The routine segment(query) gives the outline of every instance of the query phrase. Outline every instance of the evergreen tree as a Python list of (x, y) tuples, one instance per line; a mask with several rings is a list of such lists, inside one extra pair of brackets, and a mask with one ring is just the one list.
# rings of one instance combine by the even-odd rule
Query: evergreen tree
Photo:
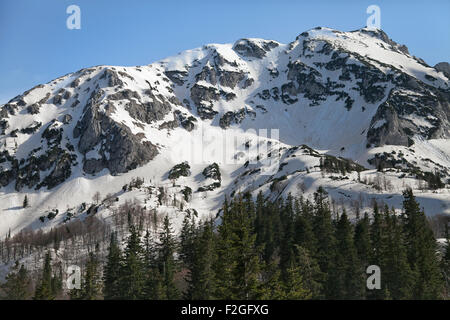
[[(370, 233), (370, 223), (369, 218), (367, 213), (365, 213), (363, 218), (357, 221), (355, 228), (354, 242), (361, 270), (365, 271), (370, 264), (369, 264), (372, 248), (371, 250)], [(367, 292), (363, 295), (366, 296)], [(367, 291), (367, 288), (363, 290)]]
[(315, 252), (317, 247), (317, 241), (314, 234), (313, 225), (313, 208), (308, 200), (306, 204), (301, 197), (300, 201), (296, 198), (294, 208), (295, 206), (294, 239), (294, 243), (298, 246), (305, 248), (310, 252)]
[(25, 195), (23, 202), (23, 208), (24, 208), (28, 207), (29, 203), (27, 195)]
[(167, 215), (166, 215), (163, 222), (163, 229), (160, 235), (159, 242), (160, 240), (159, 249), (159, 270), (161, 274), (163, 282), (163, 289), (166, 299), (170, 300), (179, 299), (179, 294), (178, 290), (175, 285), (174, 278), (177, 269), (176, 262), (174, 256), (176, 248), (176, 244), (171, 227), (170, 221)]
[(51, 285), (53, 296), (57, 299), (63, 291), (63, 273), (62, 266), (63, 265), (59, 264), (58, 269), (58, 271), (55, 271), (51, 281)]
[(79, 295), (79, 299), (86, 300), (95, 300), (100, 299), (102, 290), (101, 291), (101, 286), (99, 270), (99, 263), (96, 255), (94, 252), (90, 252), (89, 255), (88, 261), (87, 261)]
[(331, 277), (330, 276), (334, 268), (334, 265), (336, 253), (336, 241), (334, 235), (334, 225), (332, 221), (331, 214), (328, 203), (326, 191), (320, 186), (314, 195), (315, 203), (315, 213), (313, 223), (315, 234), (317, 241), (317, 249), (315, 253), (315, 257), (323, 274), (323, 278), (322, 282), (323, 286), (323, 293), (325, 298), (329, 298), (333, 297), (334, 285)]
[(3, 291), (4, 295), (1, 299), (10, 300), (27, 300), (30, 296), (29, 288), (31, 280), (26, 269), (23, 264), (21, 266), (17, 260), (15, 264), (10, 273), (6, 277), (5, 282), (0, 287)]
[(144, 255), (146, 275), (146, 280), (144, 290), (144, 294), (146, 299), (157, 300), (166, 299), (165, 293), (163, 289), (163, 284), (162, 277), (159, 270), (158, 260), (158, 256), (157, 247), (154, 241), (154, 239), (150, 234), (148, 229), (144, 238)]
[(294, 254), (294, 221), (293, 199), (290, 193), (281, 209), (282, 237), (280, 247), (280, 262), (281, 276), (284, 281), (287, 281), (288, 277), (288, 274), (292, 272), (295, 257)]
[(443, 281), (439, 266), (437, 255), (437, 244), (432, 231), (430, 227), (423, 211), (421, 211), (411, 189), (407, 189), (403, 193), (404, 198), (403, 205), (404, 212), (403, 217), (405, 224), (404, 226), (407, 243), (408, 260), (415, 277), (415, 282), (413, 288), (413, 299), (437, 299), (441, 297), (443, 286)]
[(235, 267), (236, 262), (234, 258), (236, 249), (232, 245), (231, 239), (233, 235), (233, 221), (234, 219), (233, 214), (234, 212), (229, 209), (229, 204), (227, 199), (225, 199), (222, 210), (222, 222), (218, 227), (218, 235), (215, 247), (215, 251), (214, 269), (216, 284), (215, 296), (219, 299), (233, 299), (234, 297), (231, 289), (232, 283), (232, 273)]
[(144, 298), (145, 272), (143, 258), (143, 250), (141, 245), (140, 236), (134, 225), (130, 225), (129, 230), (130, 234), (127, 240), (127, 245), (124, 252), (123, 260), (121, 265), (119, 287), (121, 299), (129, 300), (138, 300)]
[(364, 285), (365, 285), (362, 268), (357, 256), (357, 252), (354, 244), (353, 227), (348, 219), (345, 209), (337, 222), (336, 233), (337, 249), (335, 265), (331, 273), (333, 280), (333, 289), (334, 299), (360, 299), (364, 297)]
[(297, 248), (293, 253), (294, 257), (291, 261), (291, 265), (288, 267), (285, 278), (283, 283), (284, 293), (284, 299), (291, 300), (303, 300), (311, 298), (311, 292), (306, 287), (304, 279), (305, 271), (303, 268), (304, 266), (298, 261), (304, 259), (304, 257), (299, 258), (299, 254), (305, 253), (305, 251), (302, 251)]
[(56, 298), (52, 289), (52, 274), (51, 257), (50, 252), (47, 252), (45, 256), (42, 276), (36, 288), (35, 294), (33, 300), (52, 300)]
[(215, 286), (214, 272), (212, 263), (215, 259), (214, 254), (214, 244), (213, 221), (205, 221), (202, 226), (199, 226), (199, 230), (196, 235), (194, 243), (195, 253), (190, 272), (191, 276), (188, 282), (188, 288), (186, 296), (188, 299), (199, 300), (205, 300), (214, 298)]
[[(369, 256), (369, 264), (379, 266), (383, 275), (383, 269), (385, 265), (385, 255), (386, 245), (385, 236), (386, 230), (384, 222), (383, 217), (379, 210), (378, 204), (374, 202), (373, 216), (373, 220), (370, 226), (370, 242), (371, 252)], [(370, 299), (374, 299), (378, 300), (387, 298), (389, 294), (386, 287), (386, 284), (383, 280), (381, 283), (383, 289), (379, 289), (367, 291), (367, 297)]]
[(215, 272), (217, 281), (216, 288), (216, 297), (220, 299), (256, 299), (262, 295), (259, 278), (260, 274), (260, 256), (262, 252), (261, 248), (256, 246), (256, 235), (254, 231), (254, 212), (248, 212), (249, 206), (243, 202), (242, 196), (232, 202), (230, 210), (228, 210), (228, 204), (225, 203), (222, 223), (219, 227), (217, 244)]
[(392, 299), (410, 299), (411, 297), (413, 278), (413, 274), (407, 260), (407, 254), (404, 236), (402, 226), (393, 209), (392, 214), (386, 205), (384, 218), (386, 227), (386, 244), (384, 254), (384, 264), (382, 267), (383, 280)]
[(121, 250), (118, 244), (117, 239), (117, 233), (112, 233), (110, 238), (110, 242), (108, 252), (106, 264), (104, 267), (103, 276), (103, 294), (105, 300), (116, 300), (121, 298), (120, 291), (120, 279), (121, 261), (122, 257)]

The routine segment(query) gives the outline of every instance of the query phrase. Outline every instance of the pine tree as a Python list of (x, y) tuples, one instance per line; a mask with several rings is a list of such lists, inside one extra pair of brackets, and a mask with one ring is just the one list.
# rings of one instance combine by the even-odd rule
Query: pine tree
[(186, 297), (189, 299), (198, 300), (206, 300), (214, 298), (215, 286), (214, 272), (212, 263), (215, 259), (214, 252), (214, 244), (213, 221), (205, 221), (202, 226), (200, 226), (194, 242), (195, 253), (190, 272), (191, 276), (188, 283), (188, 288)]
[(78, 293), (76, 298), (84, 300), (96, 300), (100, 299), (101, 295), (101, 286), (99, 270), (99, 263), (96, 254), (90, 251), (88, 260), (86, 264), (82, 283), (80, 292)]
[(143, 250), (141, 245), (140, 236), (134, 225), (130, 225), (129, 230), (130, 234), (127, 240), (127, 245), (124, 252), (123, 260), (121, 265), (119, 286), (121, 294), (120, 295), (122, 299), (131, 300), (136, 300), (143, 299), (144, 295), (145, 277), (145, 273), (143, 258)]
[(154, 240), (148, 229), (144, 238), (144, 260), (146, 276), (144, 291), (144, 295), (146, 299), (155, 300), (159, 300), (166, 299), (166, 295), (164, 291), (162, 277), (160, 271), (159, 271), (157, 246)]
[(29, 287), (31, 281), (27, 271), (23, 264), (21, 266), (17, 260), (15, 264), (10, 273), (6, 277), (5, 282), (0, 287), (4, 291), (4, 295), (1, 299), (10, 300), (27, 300), (30, 296)]
[(415, 275), (415, 282), (412, 293), (414, 299), (437, 299), (441, 297), (443, 286), (443, 281), (439, 266), (437, 255), (437, 244), (432, 231), (430, 227), (423, 211), (421, 211), (411, 189), (408, 189), (403, 192), (404, 199), (403, 204), (403, 218), (405, 222), (405, 236), (407, 241), (408, 253), (408, 261)]
[(23, 208), (27, 208), (29, 204), (28, 198), (26, 194), (23, 201)]
[(386, 228), (386, 244), (384, 253), (385, 259), (382, 268), (383, 280), (392, 299), (410, 299), (412, 290), (413, 278), (413, 274), (407, 260), (407, 254), (402, 225), (401, 225), (399, 220), (394, 211), (390, 212), (386, 205), (384, 217)]
[(216, 289), (214, 295), (219, 299), (231, 299), (235, 298), (231, 289), (232, 283), (232, 273), (235, 267), (236, 262), (234, 258), (235, 254), (235, 249), (232, 245), (231, 239), (233, 235), (233, 212), (229, 207), (228, 199), (225, 199), (222, 210), (222, 222), (218, 227), (218, 235), (215, 247), (215, 256), (217, 257), (214, 261), (214, 270), (216, 282)]
[(355, 231), (354, 242), (358, 257), (360, 261), (361, 267), (365, 270), (369, 264), (370, 257), (372, 249), (371, 250), (370, 235), (370, 223), (369, 218), (367, 213), (365, 213), (364, 217), (356, 222)]
[(256, 245), (256, 235), (254, 231), (254, 221), (255, 213), (250, 211), (250, 206), (240, 197), (231, 203), (231, 209), (225, 202), (222, 223), (219, 227), (216, 249), (216, 263), (214, 268), (216, 277), (216, 291), (215, 296), (219, 299), (256, 299), (262, 295), (259, 278), (261, 269), (260, 260), (262, 249)]
[(103, 294), (105, 300), (116, 300), (121, 298), (120, 291), (120, 275), (122, 255), (121, 250), (118, 244), (117, 239), (117, 233), (112, 233), (110, 238), (110, 242), (108, 252), (106, 264), (104, 267), (103, 276)]
[(280, 262), (281, 276), (284, 281), (287, 281), (288, 277), (288, 273), (293, 272), (287, 270), (292, 268), (293, 263), (294, 265), (294, 227), (295, 219), (294, 221), (293, 199), (290, 193), (282, 207), (281, 212), (282, 235), (280, 247)]
[(305, 248), (310, 252), (315, 252), (317, 247), (317, 241), (314, 234), (312, 215), (313, 208), (309, 202), (309, 201), (305, 203), (301, 197), (299, 202), (296, 198), (294, 208), (295, 206), (294, 239), (294, 243), (298, 246)]
[(288, 267), (285, 278), (283, 282), (284, 296), (283, 298), (289, 300), (303, 300), (310, 299), (312, 295), (311, 291), (307, 289), (304, 280), (305, 270), (303, 269), (304, 265), (301, 264), (299, 260), (303, 261), (305, 257), (299, 257), (299, 255), (305, 253), (297, 247), (293, 254), (294, 256), (291, 261), (291, 265)]
[(314, 195), (315, 203), (315, 211), (313, 223), (315, 234), (317, 241), (317, 249), (315, 253), (315, 257), (323, 274), (323, 279), (322, 283), (323, 287), (323, 293), (325, 298), (329, 298), (333, 296), (333, 290), (334, 284), (332, 283), (331, 272), (333, 272), (336, 253), (336, 241), (334, 235), (334, 225), (332, 221), (331, 214), (328, 203), (326, 191), (320, 186)]
[[(382, 214), (379, 212), (378, 204), (374, 202), (373, 216), (373, 220), (370, 226), (370, 241), (371, 253), (369, 256), (369, 264), (379, 266), (382, 274), (383, 274), (383, 269), (385, 265), (385, 255), (386, 243), (385, 239), (386, 235), (386, 230)], [(367, 298), (379, 300), (383, 299), (387, 299), (389, 294), (386, 287), (386, 283), (382, 281), (381, 284), (383, 289), (379, 289), (367, 291)]]
[[(193, 265), (196, 258), (196, 248), (195, 244), (198, 230), (195, 224), (194, 216), (186, 215), (184, 219), (180, 235), (180, 259), (183, 265), (186, 270), (185, 281), (189, 284), (192, 279), (192, 275)], [(187, 290), (185, 298), (189, 299), (189, 290)]]
[(160, 235), (159, 239), (160, 243), (158, 253), (159, 251), (159, 270), (161, 274), (163, 282), (163, 290), (165, 294), (166, 299), (170, 300), (179, 299), (179, 291), (175, 285), (174, 278), (177, 268), (176, 262), (174, 256), (176, 248), (176, 244), (171, 227), (170, 221), (167, 215), (166, 215), (163, 222), (163, 229)]
[(353, 227), (348, 219), (345, 209), (336, 225), (336, 232), (337, 250), (334, 268), (331, 272), (334, 286), (333, 287), (334, 299), (360, 299), (364, 297), (364, 284), (363, 271), (357, 256), (357, 252), (354, 244)]
[(51, 285), (53, 296), (57, 299), (63, 291), (63, 273), (62, 266), (63, 265), (59, 264), (58, 269), (58, 271), (54, 273), (51, 281)]
[(50, 252), (47, 252), (45, 257), (42, 276), (36, 288), (35, 295), (33, 299), (36, 300), (52, 300), (56, 298), (52, 289), (52, 276), (51, 257)]

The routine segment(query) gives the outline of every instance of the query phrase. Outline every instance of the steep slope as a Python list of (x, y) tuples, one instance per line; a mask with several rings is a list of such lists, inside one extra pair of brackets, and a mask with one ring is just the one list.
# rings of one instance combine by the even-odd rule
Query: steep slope
[[(63, 218), (42, 222), (39, 218), (55, 209), (65, 213), (91, 199), (95, 192), (116, 194), (135, 177), (145, 177), (145, 187), (166, 187), (175, 198), (187, 186), (194, 192), (188, 206), (203, 215), (218, 211), (223, 198), (240, 191), (265, 192), (268, 197), (286, 196), (289, 191), (310, 193), (320, 184), (327, 186), (333, 199), (347, 198), (348, 205), (364, 195), (369, 208), (371, 198), (377, 198), (398, 208), (401, 189), (405, 184), (423, 189), (424, 180), (429, 188), (421, 198), (429, 214), (450, 213), (449, 193), (445, 186), (450, 176), (450, 92), (448, 75), (440, 64), (434, 68), (409, 53), (407, 48), (392, 41), (383, 31), (363, 29), (345, 32), (319, 27), (301, 34), (289, 44), (260, 39), (241, 39), (232, 44), (212, 44), (184, 52), (147, 66), (127, 67), (99, 66), (80, 70), (34, 88), (12, 99), (0, 108), (0, 236), (31, 226), (35, 228), (49, 227), (62, 222)], [(170, 169), (185, 161), (190, 164), (191, 176), (169, 179)], [(222, 177), (219, 181), (203, 175), (203, 170), (216, 162)], [(325, 154), (338, 160), (327, 160), (347, 169), (327, 172), (319, 159), (327, 159)], [(388, 178), (392, 187), (388, 190), (362, 180), (365, 176), (378, 181)], [(31, 208), (20, 208), (25, 194), (30, 198)], [(292, 147), (308, 150), (308, 154), (289, 153)], [(278, 128), (278, 138), (269, 130)], [(169, 210), (167, 205), (159, 205), (161, 210)]]

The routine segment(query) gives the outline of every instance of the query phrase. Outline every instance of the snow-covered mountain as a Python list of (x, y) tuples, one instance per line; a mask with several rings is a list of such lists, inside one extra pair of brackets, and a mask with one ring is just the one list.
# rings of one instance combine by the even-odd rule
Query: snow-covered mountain
[[(417, 190), (417, 198), (428, 214), (450, 213), (450, 193), (448, 188), (450, 173), (450, 87), (448, 63), (441, 63), (433, 67), (409, 53), (407, 48), (391, 40), (383, 31), (364, 29), (346, 32), (319, 27), (302, 33), (290, 44), (260, 39), (241, 39), (232, 44), (209, 44), (145, 66), (130, 67), (100, 66), (79, 70), (27, 91), (0, 106), (0, 236), (27, 228), (48, 228), (92, 213), (87, 204), (98, 190), (102, 198), (113, 197), (120, 203), (132, 198), (181, 219), (185, 210), (194, 210), (203, 216), (217, 213), (225, 196), (231, 196), (239, 192), (263, 192), (270, 198), (300, 193), (311, 194), (321, 184), (329, 193), (334, 205), (353, 208), (353, 212), (369, 208), (374, 198), (396, 208), (401, 208), (401, 192), (407, 185)], [(106, 218), (112, 206), (95, 200), (95, 211)], [(144, 178), (144, 183), (134, 188), (124, 188), (136, 177)], [(25, 194), (29, 201), (27, 209), (22, 206)], [(271, 129), (278, 129), (278, 137), (271, 135)]]

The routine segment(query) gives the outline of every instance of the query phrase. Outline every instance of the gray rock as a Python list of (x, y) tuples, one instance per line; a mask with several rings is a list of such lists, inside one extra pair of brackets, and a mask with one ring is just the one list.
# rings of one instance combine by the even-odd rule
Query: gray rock
[(252, 57), (256, 58), (261, 59), (265, 56), (267, 52), (276, 47), (278, 47), (279, 44), (274, 41), (263, 40), (263, 45), (261, 46), (253, 41), (248, 39), (241, 39), (237, 41), (233, 46), (233, 50), (245, 57)]
[(445, 76), (449, 79), (450, 79), (450, 64), (447, 62), (441, 62), (437, 64), (433, 67), (438, 71), (443, 72)]
[(69, 124), (72, 120), (72, 116), (69, 114), (65, 114), (62, 119), (62, 122), (65, 124)]
[(99, 112), (99, 103), (98, 98), (102, 94), (93, 94), (86, 107), (86, 111), (82, 119), (78, 122), (74, 132), (74, 138), (79, 137), (78, 150), (83, 154), (85, 154), (100, 144), (100, 153), (102, 157), (102, 161), (89, 161), (85, 168), (91, 173), (95, 173), (107, 167), (113, 175), (126, 172), (144, 164), (153, 159), (158, 153), (157, 147), (148, 141), (141, 142), (141, 138), (133, 134), (130, 129), (126, 126), (113, 120), (104, 113)]

